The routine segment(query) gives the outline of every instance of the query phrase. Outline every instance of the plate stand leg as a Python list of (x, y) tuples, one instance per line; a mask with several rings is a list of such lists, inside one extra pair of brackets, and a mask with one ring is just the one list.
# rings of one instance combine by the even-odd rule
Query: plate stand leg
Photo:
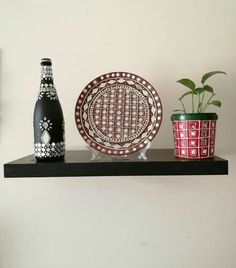
[(101, 158), (99, 152), (97, 151), (93, 148), (88, 145), (87, 147), (91, 153), (92, 157), (91, 155), (91, 160), (99, 160)]
[(151, 143), (152, 142), (148, 141), (145, 147), (141, 150), (140, 151), (137, 157), (138, 159), (143, 160), (147, 160), (147, 158), (146, 153), (149, 148), (150, 148), (151, 144)]

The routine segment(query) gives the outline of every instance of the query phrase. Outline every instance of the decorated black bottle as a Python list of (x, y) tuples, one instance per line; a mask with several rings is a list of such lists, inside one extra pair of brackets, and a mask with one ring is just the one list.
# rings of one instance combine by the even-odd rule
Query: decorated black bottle
[(65, 152), (64, 127), (64, 122), (63, 113), (58, 97), (56, 89), (54, 85), (52, 69), (52, 64), (51, 60), (47, 58), (43, 58), (41, 61), (41, 79), (39, 92), (34, 111), (34, 117), (33, 121), (34, 129), (34, 150), (35, 158), (39, 161), (48, 161), (61, 160), (64, 158)]

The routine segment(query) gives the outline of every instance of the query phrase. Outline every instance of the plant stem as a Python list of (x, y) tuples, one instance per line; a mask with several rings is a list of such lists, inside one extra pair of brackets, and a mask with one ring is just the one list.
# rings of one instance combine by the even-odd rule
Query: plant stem
[(192, 113), (194, 113), (194, 94), (192, 92)]
[[(202, 96), (201, 105), (199, 110), (203, 110), (202, 109), (202, 108), (204, 100), (205, 95), (205, 91), (204, 91)], [(203, 111), (201, 111), (201, 112), (202, 112)]]
[(215, 94), (213, 92), (211, 96), (212, 97), (210, 97), (205, 105), (201, 110), (200, 112), (203, 113), (209, 105), (211, 100)]
[(200, 111), (201, 102), (200, 101), (200, 94), (198, 94), (198, 104), (197, 113), (201, 112)]
[(184, 112), (186, 113), (185, 105), (184, 104), (182, 100), (179, 101), (181, 102)]

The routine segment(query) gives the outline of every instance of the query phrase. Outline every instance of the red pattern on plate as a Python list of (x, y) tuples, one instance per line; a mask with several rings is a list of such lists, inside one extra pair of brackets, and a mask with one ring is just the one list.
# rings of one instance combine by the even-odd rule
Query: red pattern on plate
[(160, 99), (155, 89), (144, 79), (134, 74), (123, 72), (115, 72), (102, 75), (94, 80), (85, 87), (78, 98), (75, 109), (75, 118), (77, 127), (79, 132), (85, 141), (93, 148), (103, 153), (114, 155), (122, 155), (135, 152), (145, 147), (147, 143), (153, 139), (157, 133), (161, 124), (162, 116), (162, 107)]

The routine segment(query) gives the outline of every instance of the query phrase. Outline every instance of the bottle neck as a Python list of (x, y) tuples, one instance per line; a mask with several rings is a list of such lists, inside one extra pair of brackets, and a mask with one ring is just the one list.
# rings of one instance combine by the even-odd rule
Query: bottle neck
[(38, 100), (45, 99), (52, 101), (56, 101), (58, 98), (55, 86), (54, 85), (52, 69), (52, 66), (50, 65), (41, 64), (41, 79), (40, 88), (38, 96)]
[(41, 68), (41, 84), (45, 83), (52, 84), (53, 84), (53, 77), (52, 66), (50, 65), (42, 65)]

